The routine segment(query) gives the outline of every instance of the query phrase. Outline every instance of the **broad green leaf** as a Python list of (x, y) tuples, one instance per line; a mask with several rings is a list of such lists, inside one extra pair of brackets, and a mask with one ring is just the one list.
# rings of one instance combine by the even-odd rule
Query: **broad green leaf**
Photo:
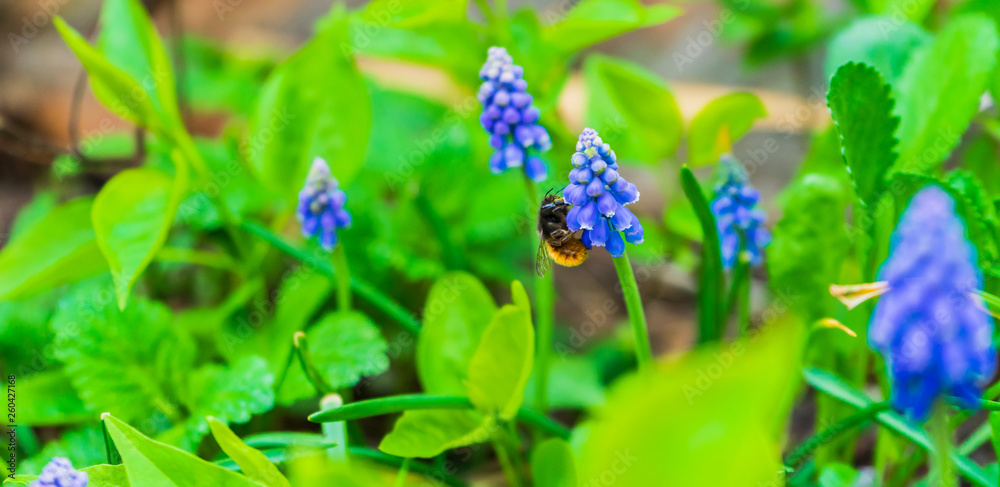
[(934, 41), (915, 51), (894, 91), (896, 111), (901, 121), (897, 133), (900, 157), (896, 170), (919, 173), (933, 173), (959, 143), (969, 124), (979, 109), (980, 98), (987, 89), (991, 74), (997, 61), (999, 41), (996, 27), (992, 21), (980, 15), (966, 15), (955, 18), (947, 24)]
[(379, 446), (380, 451), (402, 457), (432, 458), (446, 450), (484, 442), (490, 439), (491, 432), (500, 427), (492, 421), (465, 410), (417, 410), (405, 412), (396, 422), (391, 432), (383, 438)]
[(549, 24), (543, 31), (543, 38), (547, 44), (567, 54), (572, 54), (586, 47), (631, 31), (664, 23), (680, 15), (682, 11), (677, 7), (665, 5), (657, 5), (645, 6), (637, 0), (584, 0), (574, 3), (559, 3), (544, 13), (542, 21)]
[[(88, 477), (87, 487), (128, 487), (131, 485), (124, 465), (96, 465), (79, 469), (79, 470), (86, 473)], [(17, 475), (12, 479), (5, 479), (3, 485), (29, 485), (38, 478), (34, 475)]]
[[(343, 187), (349, 185), (360, 169), (364, 160), (371, 123), (371, 109), (366, 86), (353, 60), (343, 47), (348, 45), (346, 21), (338, 21), (318, 32), (309, 43), (275, 70), (262, 89), (255, 114), (250, 124), (246, 155), (260, 178), (288, 202), (294, 201), (295, 194), (303, 183), (314, 157), (322, 157), (329, 163), (332, 173)], [(337, 88), (333, 89), (322, 80), (336, 80)]]
[(387, 344), (377, 326), (363, 314), (354, 312), (332, 313), (325, 316), (307, 332), (309, 350), (321, 375), (328, 385), (335, 389), (353, 387), (364, 377), (380, 375), (388, 369)]
[(115, 305), (114, 292), (105, 278), (98, 285), (82, 287), (61, 302), (51, 325), (55, 335), (55, 357), (66, 365), (65, 372), (88, 409), (99, 412), (109, 412), (132, 421), (153, 419), (154, 429), (158, 429), (159, 421), (178, 417), (177, 401), (172, 392), (189, 370), (194, 361), (195, 345), (191, 337), (171, 327), (172, 319), (170, 310), (162, 304), (142, 299), (133, 300), (123, 311)]
[(41, 190), (36, 192), (30, 201), (18, 211), (17, 216), (11, 224), (8, 239), (13, 239), (24, 231), (29, 229), (49, 215), (59, 204), (59, 195), (53, 190)]
[(890, 93), (890, 87), (884, 83), (877, 70), (864, 64), (850, 63), (841, 67), (832, 79), (828, 99), (828, 104), (840, 137), (843, 156), (854, 183), (857, 195), (865, 206), (873, 207), (882, 194), (887, 174), (897, 160), (895, 132), (900, 120), (892, 114), (894, 102)]
[(576, 487), (580, 485), (574, 455), (569, 443), (559, 438), (551, 438), (538, 444), (534, 449), (531, 456), (531, 468), (534, 485), (541, 487)]
[(71, 201), (55, 208), (30, 227), (19, 229), (18, 233), (0, 252), (0, 299), (22, 299), (83, 278), (98, 274), (107, 269), (107, 265), (100, 253), (90, 219), (93, 199), (88, 197)]
[(489, 292), (479, 280), (470, 274), (458, 272), (443, 275), (433, 286), (428, 295), (423, 314), (423, 327), (417, 344), (416, 357), (417, 372), (426, 393), (433, 394), (449, 394), (466, 395), (465, 382), (472, 357), (478, 346), (484, 331), (491, 321), (496, 310), (496, 306)]
[(249, 46), (247, 48), (234, 50), (232, 45), (222, 45), (222, 41), (196, 35), (189, 32), (181, 40), (185, 64), (184, 69), (184, 85), (198, 88), (185, 91), (188, 103), (203, 110), (231, 112), (246, 117), (252, 112), (258, 92), (267, 76), (277, 63), (273, 58), (274, 53), (264, 52)]
[(721, 250), (716, 222), (708, 201), (697, 179), (688, 167), (684, 166), (680, 171), (682, 190), (691, 204), (701, 226), (703, 236), (702, 255), (698, 301), (699, 344), (721, 339), (723, 319), (723, 271), (721, 256)]
[(506, 305), (494, 314), (492, 321), (484, 331), (478, 347), (470, 362), (467, 387), (470, 399), (477, 408), (485, 414), (498, 416), (503, 420), (509, 420), (515, 416), (523, 401), (524, 388), (531, 373), (534, 353), (534, 330), (532, 326), (530, 312), (518, 306)]
[(602, 56), (590, 56), (585, 64), (584, 74), (588, 92), (586, 119), (587, 125), (598, 131), (605, 142), (610, 143), (617, 154), (626, 159), (653, 163), (673, 155), (680, 141), (683, 123), (679, 109), (673, 95), (664, 81), (638, 65)]
[(243, 473), (250, 479), (269, 487), (291, 487), (288, 481), (263, 453), (246, 445), (243, 441), (224, 424), (213, 418), (208, 419), (213, 436), (223, 451), (240, 466)]
[(103, 5), (100, 20), (101, 28), (97, 41), (97, 46), (110, 62), (123, 71), (142, 86), (158, 113), (164, 126), (173, 133), (183, 130), (176, 97), (177, 89), (170, 60), (147, 12), (139, 0), (106, 0)]
[[(606, 400), (605, 390), (594, 364), (584, 357), (564, 355), (552, 360), (549, 373), (546, 404), (553, 409), (585, 409), (597, 406), (603, 406)], [(536, 392), (534, 382), (537, 378), (535, 374), (530, 377), (525, 389), (525, 403), (534, 405)]]
[(79, 59), (88, 73), (93, 91), (98, 100), (119, 117), (158, 133), (164, 132), (165, 127), (156, 108), (148, 94), (141, 85), (124, 71), (114, 65), (61, 18), (57, 16), (53, 22), (60, 34)]
[(889, 16), (867, 16), (855, 20), (831, 39), (828, 44), (824, 68), (825, 79), (830, 79), (841, 66), (850, 62), (863, 63), (874, 67), (890, 85), (894, 85), (901, 75), (913, 51), (929, 41), (933, 37), (917, 25), (908, 21), (899, 22)]
[[(797, 377), (805, 334), (800, 323), (790, 319), (768, 324), (751, 339), (699, 348), (677, 361), (661, 364), (651, 373), (626, 376), (615, 385), (610, 393), (607, 407), (594, 416), (580, 454), (580, 479), (598, 479), (609, 471), (616, 473), (616, 483), (620, 485), (735, 486), (782, 481), (781, 442), (787, 416), (798, 389)], [(670, 459), (670, 467), (665, 469), (660, 459)], [(726, 458), (725, 469), (719, 466), (719, 458)]]
[(109, 414), (104, 414), (102, 418), (115, 446), (121, 455), (129, 481), (132, 485), (155, 487), (177, 487), (197, 485), (210, 485), (218, 487), (248, 487), (261, 485), (235, 473), (171, 446), (152, 440), (122, 421)]
[(65, 424), (81, 423), (92, 420), (96, 413), (83, 402), (74, 390), (69, 376), (60, 370), (46, 370), (34, 374), (17, 378), (17, 396), (19, 400), (17, 416), (17, 424), (29, 426), (47, 426)]
[(183, 171), (179, 171), (176, 180), (161, 171), (149, 168), (136, 168), (123, 171), (111, 179), (101, 190), (94, 201), (91, 216), (98, 243), (110, 266), (115, 286), (119, 307), (124, 309), (133, 285), (165, 241), (185, 184)]
[(707, 104), (691, 121), (689, 130), (688, 149), (689, 165), (693, 167), (716, 162), (723, 153), (731, 152), (731, 143), (737, 140), (750, 130), (755, 120), (766, 116), (766, 109), (760, 99), (750, 93), (733, 93), (716, 99)]
[(272, 409), (275, 400), (274, 391), (275, 375), (269, 370), (266, 360), (258, 356), (249, 356), (240, 359), (229, 367), (212, 364), (204, 366), (192, 372), (187, 388), (189, 394), (185, 401), (191, 417), (182, 431), (173, 430), (171, 438), (180, 435), (174, 442), (194, 448), (210, 428), (206, 418), (210, 416), (225, 424), (240, 424), (248, 422), (256, 414), (262, 414)]
[(850, 245), (844, 219), (850, 191), (840, 179), (823, 174), (807, 174), (790, 188), (783, 216), (775, 227), (769, 253), (781, 258), (768, 259), (767, 263), (771, 286), (775, 292), (798, 297), (791, 304), (806, 322), (811, 322), (831, 315), (835, 301), (828, 293), (829, 284), (839, 281), (842, 266)]

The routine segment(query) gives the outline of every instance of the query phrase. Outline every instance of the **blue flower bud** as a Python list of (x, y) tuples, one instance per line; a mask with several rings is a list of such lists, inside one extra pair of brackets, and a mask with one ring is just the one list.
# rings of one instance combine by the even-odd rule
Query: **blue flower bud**
[(336, 242), (336, 229), (349, 227), (351, 220), (350, 216), (343, 207), (346, 202), (346, 194), (338, 188), (338, 184), (336, 180), (331, 174), (327, 164), (322, 158), (315, 158), (305, 184), (299, 194), (296, 215), (301, 224), (303, 235), (307, 238), (318, 236), (323, 249), (332, 250)]
[(43, 469), (41, 473), (36, 480), (31, 483), (29, 487), (87, 487), (89, 480), (87, 473), (75, 470), (70, 462), (67, 458), (59, 457), (54, 457)]
[(763, 226), (765, 219), (764, 213), (755, 207), (759, 198), (759, 192), (747, 184), (746, 176), (736, 160), (725, 154), (721, 162), (727, 178), (715, 188), (715, 196), (710, 206), (715, 216), (720, 239), (720, 250), (724, 268), (728, 270), (734, 267), (741, 252), (745, 253), (751, 265), (761, 265), (763, 258), (763, 249), (770, 241), (770, 234)]
[(527, 150), (547, 151), (551, 146), (551, 139), (545, 128), (537, 124), (540, 114), (532, 104), (534, 98), (526, 92), (527, 84), (523, 79), (524, 68), (513, 64), (513, 60), (503, 47), (491, 47), (488, 51), (487, 61), (479, 72), (483, 82), (477, 94), (484, 110), (480, 118), (481, 124), (490, 135), (490, 145), (497, 151), (502, 153), (502, 163), (492, 156), (490, 160), (490, 170), (496, 174), (512, 167), (524, 166), (525, 175), (532, 180), (539, 182), (547, 178), (547, 170), (541, 158), (527, 159)]

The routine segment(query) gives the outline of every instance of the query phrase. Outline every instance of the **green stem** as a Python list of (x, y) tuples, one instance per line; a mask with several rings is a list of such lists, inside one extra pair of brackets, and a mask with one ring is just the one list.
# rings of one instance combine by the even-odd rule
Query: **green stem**
[[(547, 392), (553, 346), (554, 312), (555, 293), (553, 273), (549, 272), (544, 276), (535, 278), (535, 300), (537, 335), (537, 341), (535, 371), (536, 374), (535, 409), (543, 414), (547, 412)], [(525, 187), (528, 199), (529, 209), (540, 203), (536, 186), (530, 178), (525, 177)]]
[(412, 462), (412, 458), (408, 457), (403, 459), (402, 463), (399, 468), (395, 484), (395, 487), (404, 487), (405, 485), (410, 465)]
[(743, 277), (738, 285), (740, 290), (739, 317), (739, 337), (742, 338), (749, 335), (751, 319), (751, 280), (749, 270), (749, 262), (746, 262), (741, 258), (738, 266), (744, 268)]
[(841, 434), (848, 432), (866, 422), (872, 421), (877, 414), (890, 408), (890, 404), (887, 401), (873, 404), (842, 420), (812, 436), (801, 444), (794, 450), (786, 456), (785, 464), (789, 467), (796, 468), (813, 454), (817, 448), (831, 441)]
[(521, 478), (513, 464), (513, 456), (508, 447), (502, 440), (496, 439), (493, 442), (496, 454), (504, 474), (508, 481), (508, 485), (512, 487), (522, 487)]
[(218, 253), (175, 247), (163, 247), (156, 253), (156, 260), (163, 262), (171, 262), (184, 263), (208, 267), (225, 270), (238, 270), (237, 264), (227, 255)]
[(350, 286), (351, 276), (344, 245), (342, 243), (334, 248), (332, 255), (333, 266), (336, 271), (336, 288), (338, 303), (339, 311), (350, 311), (352, 307), (351, 292)]
[(951, 440), (952, 434), (948, 424), (948, 417), (947, 406), (943, 401), (939, 401), (936, 405), (931, 420), (931, 428), (937, 452), (936, 459), (940, 482), (939, 487), (954, 487), (958, 485), (957, 477), (955, 472), (953, 463), (949, 457), (949, 452), (952, 448)]
[[(330, 459), (336, 462), (343, 463), (347, 462), (347, 457), (348, 437), (346, 429), (347, 424), (344, 420), (340, 422), (331, 422), (322, 424), (322, 428), (325, 439), (332, 444), (327, 450), (327, 454)], [(326, 410), (335, 410), (343, 406), (343, 399), (337, 393), (333, 393), (324, 396), (321, 401), (321, 409)]]
[[(420, 322), (410, 314), (407, 310), (369, 283), (352, 276), (350, 280), (350, 288), (359, 296), (381, 310), (410, 332), (419, 335), (421, 327)], [(298, 248), (285, 241), (282, 237), (255, 223), (244, 220), (239, 223), (242, 229), (270, 243), (279, 250), (311, 267), (315, 270), (331, 278), (336, 279), (336, 273), (332, 265), (326, 260), (317, 258), (305, 250)]]
[(732, 281), (726, 296), (725, 305), (723, 310), (725, 318), (726, 317), (730, 316), (734, 311), (737, 305), (739, 294), (739, 283), (743, 281), (744, 277), (743, 274), (747, 271), (748, 267), (737, 264), (732, 273)]
[(315, 388), (319, 394), (326, 395), (333, 393), (333, 388), (327, 384), (320, 374), (316, 365), (308, 349), (308, 344), (306, 334), (300, 331), (295, 333), (293, 340), (300, 363), (309, 381)]
[(629, 317), (629, 321), (634, 334), (637, 361), (640, 370), (646, 370), (652, 366), (653, 358), (645, 316), (638, 287), (627, 254), (623, 252), (622, 256), (613, 258), (614, 265), (617, 272)]
[[(468, 397), (444, 395), (408, 394), (366, 400), (350, 403), (331, 411), (320, 411), (309, 416), (307, 420), (317, 423), (354, 420), (368, 417), (420, 409), (475, 409)], [(547, 417), (529, 408), (523, 407), (518, 410), (517, 421), (536, 429), (564, 439), (568, 439), (570, 434), (569, 430)]]

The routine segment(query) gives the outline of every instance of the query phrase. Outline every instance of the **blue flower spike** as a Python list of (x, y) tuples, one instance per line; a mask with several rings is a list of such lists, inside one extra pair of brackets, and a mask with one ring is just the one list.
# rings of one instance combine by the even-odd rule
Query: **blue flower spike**
[(43, 469), (41, 473), (36, 480), (31, 483), (29, 487), (86, 487), (89, 481), (87, 473), (78, 471), (74, 469), (71, 463), (67, 458), (59, 457), (54, 457)]
[(523, 68), (515, 64), (504, 47), (491, 47), (488, 51), (488, 58), (479, 74), (483, 81), (477, 96), (484, 108), (479, 120), (490, 137), (490, 144), (495, 151), (489, 162), (492, 173), (499, 174), (513, 167), (523, 167), (526, 176), (537, 183), (547, 179), (547, 168), (540, 157), (530, 154), (531, 149), (543, 152), (551, 148), (551, 139), (546, 129), (537, 123), (540, 117), (539, 110), (533, 106), (533, 98), (527, 91), (527, 83), (523, 78)]
[(732, 270), (739, 257), (754, 266), (760, 265), (763, 259), (763, 250), (771, 239), (771, 235), (764, 225), (766, 217), (765, 213), (756, 207), (759, 200), (759, 192), (748, 184), (746, 175), (739, 163), (730, 156), (724, 154), (721, 163), (726, 174), (724, 181), (716, 186), (711, 208), (715, 216), (719, 234), (722, 260), (725, 270)]
[(299, 193), (299, 200), (297, 210), (297, 219), (301, 223), (303, 235), (307, 238), (318, 236), (322, 247), (327, 251), (331, 251), (337, 243), (336, 229), (349, 227), (351, 220), (350, 214), (344, 209), (346, 195), (338, 186), (337, 180), (332, 176), (328, 164), (321, 158), (315, 158), (303, 188)]
[(643, 229), (638, 219), (626, 206), (639, 201), (639, 193), (636, 186), (619, 175), (616, 154), (594, 129), (586, 128), (580, 135), (571, 161), (574, 167), (569, 174), (570, 183), (563, 190), (563, 198), (573, 206), (567, 214), (567, 225), (571, 231), (583, 230), (583, 242), (589, 249), (593, 246), (605, 247), (613, 257), (620, 257), (624, 254), (626, 241), (634, 245), (642, 244), (644, 237)]
[(929, 186), (920, 190), (911, 200), (891, 238), (891, 252), (879, 271), (880, 283), (886, 290), (875, 308), (869, 328), (869, 345), (885, 357), (890, 385), (892, 406), (918, 421), (926, 419), (936, 398), (949, 395), (962, 407), (975, 408), (982, 389), (996, 368), (996, 352), (991, 339), (994, 327), (992, 318), (983, 308), (976, 293), (982, 287), (983, 277), (977, 265), (976, 250), (966, 238), (964, 224), (955, 213), (955, 203), (951, 196), (938, 186)]

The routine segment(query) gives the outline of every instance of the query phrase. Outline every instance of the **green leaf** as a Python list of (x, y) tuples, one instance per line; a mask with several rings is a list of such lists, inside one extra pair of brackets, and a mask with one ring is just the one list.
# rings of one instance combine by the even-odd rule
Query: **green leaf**
[(995, 205), (983, 186), (982, 182), (973, 174), (964, 170), (953, 170), (946, 175), (944, 182), (950, 191), (956, 198), (956, 210), (962, 217), (967, 228), (968, 238), (976, 247), (981, 267), (988, 269), (997, 264), (1000, 259), (1000, 246), (998, 246), (998, 237), (1000, 237), (1000, 223)]
[(30, 227), (19, 229), (18, 233), (0, 252), (0, 300), (21, 299), (97, 274), (107, 269), (107, 265), (100, 253), (89, 216), (93, 203), (93, 198), (81, 198), (58, 206)]
[(148, 94), (141, 85), (124, 71), (114, 65), (97, 50), (88, 44), (85, 38), (66, 23), (62, 18), (57, 16), (54, 20), (54, 24), (62, 37), (80, 60), (90, 77), (91, 86), (98, 100), (119, 117), (158, 133), (164, 132), (164, 127), (156, 108)]
[(897, 142), (894, 135), (900, 120), (892, 114), (894, 101), (891, 96), (889, 86), (885, 84), (877, 70), (864, 64), (850, 63), (839, 68), (832, 80), (828, 98), (828, 104), (840, 137), (842, 152), (858, 196), (864, 205), (872, 208), (883, 192), (887, 173), (897, 160), (895, 149)]
[(307, 332), (309, 350), (325, 382), (335, 389), (353, 387), (364, 377), (380, 375), (388, 369), (387, 344), (378, 328), (364, 314), (354, 312), (328, 314)]
[(69, 377), (61, 370), (46, 370), (26, 376), (19, 376), (17, 380), (17, 397), (20, 401), (17, 414), (17, 424), (28, 426), (47, 426), (65, 424), (81, 423), (92, 420), (95, 416), (94, 410), (86, 406), (74, 390)]
[(107, 429), (122, 458), (130, 484), (138, 486), (165, 487), (200, 485), (210, 485), (220, 487), (245, 487), (261, 485), (235, 473), (171, 446), (151, 440), (127, 424), (109, 414), (104, 414), (102, 418)]
[(499, 427), (494, 423), (468, 411), (444, 410), (418, 410), (406, 412), (398, 419), (390, 433), (384, 437), (379, 446), (380, 451), (402, 457), (432, 458), (446, 450), (484, 442), (490, 439), (490, 431)]
[(102, 27), (97, 40), (97, 46), (110, 62), (123, 71), (142, 86), (151, 102), (159, 114), (162, 124), (172, 133), (183, 130), (176, 97), (177, 89), (169, 57), (160, 39), (146, 10), (138, 0), (106, 0), (101, 11), (100, 23)]
[[(371, 123), (371, 108), (365, 83), (353, 60), (342, 47), (348, 45), (346, 21), (340, 21), (323, 29), (304, 47), (275, 70), (262, 89), (255, 114), (250, 123), (247, 156), (261, 180), (268, 184), (289, 202), (293, 201), (306, 176), (314, 157), (322, 157), (328, 162), (332, 173), (343, 187), (349, 185), (360, 169), (364, 160)], [(337, 88), (333, 89), (321, 80), (336, 80)]]
[(173, 329), (171, 311), (162, 304), (142, 299), (133, 300), (123, 311), (115, 305), (113, 291), (107, 286), (107, 280), (101, 280), (100, 285), (82, 287), (61, 302), (51, 325), (55, 333), (55, 342), (61, 345), (55, 349), (55, 357), (66, 365), (65, 372), (88, 409), (101, 412), (109, 412), (132, 421), (155, 419), (151, 424), (178, 417), (177, 401), (172, 392), (193, 364), (195, 351), (194, 341), (181, 331)]
[(583, 69), (588, 92), (588, 100), (586, 118), (587, 125), (598, 131), (604, 141), (610, 144), (621, 158), (653, 163), (673, 155), (680, 141), (683, 123), (679, 109), (673, 95), (662, 79), (638, 65), (602, 56), (589, 56)]
[(799, 296), (790, 304), (806, 322), (811, 322), (831, 315), (835, 301), (829, 294), (829, 285), (840, 280), (841, 269), (850, 247), (844, 219), (850, 191), (837, 177), (814, 173), (806, 175), (788, 190), (788, 198), (783, 217), (775, 227), (769, 253), (781, 257), (767, 260), (771, 286), (774, 291), (789, 296)]
[[(730, 344), (709, 345), (695, 350), (679, 360), (661, 364), (650, 373), (629, 375), (614, 385), (603, 413), (593, 419), (579, 455), (580, 479), (596, 479), (610, 471), (615, 472), (617, 485), (727, 486), (764, 484), (777, 481), (782, 470), (781, 445), (788, 414), (799, 388), (796, 378), (805, 337), (804, 329), (795, 319), (769, 323), (754, 338)], [(656, 459), (672, 459), (669, 469)], [(726, 468), (719, 468), (719, 458), (726, 458)]]
[(250, 479), (269, 487), (291, 487), (288, 481), (280, 472), (275, 465), (270, 462), (264, 454), (257, 450), (248, 446), (224, 424), (213, 418), (209, 418), (208, 421), (213, 435), (222, 450), (239, 465), (243, 473)]
[[(901, 75), (913, 52), (933, 37), (917, 25), (908, 21), (900, 22), (888, 16), (869, 16), (857, 19), (830, 39), (827, 48), (827, 54), (824, 64), (825, 79), (830, 79), (841, 66), (850, 62), (863, 63), (874, 67), (890, 85), (894, 85)], [(892, 29), (891, 35), (885, 35), (888, 28)]]
[(691, 120), (688, 143), (689, 165), (693, 167), (716, 162), (723, 153), (731, 152), (731, 143), (736, 141), (750, 130), (755, 119), (766, 117), (766, 108), (756, 95), (746, 92), (729, 94), (711, 101)]
[(575, 487), (579, 485), (577, 470), (573, 453), (569, 443), (564, 440), (556, 438), (551, 438), (538, 444), (534, 449), (531, 456), (531, 468), (534, 485), (541, 487)]
[(229, 368), (211, 363), (192, 372), (187, 390), (191, 391), (185, 402), (192, 416), (182, 431), (174, 431), (181, 436), (176, 443), (194, 448), (205, 434), (210, 430), (206, 418), (210, 416), (225, 424), (241, 424), (250, 421), (254, 414), (261, 414), (270, 410), (274, 405), (275, 398), (273, 389), (275, 376), (268, 368), (266, 360), (258, 356), (243, 357)]
[(492, 321), (484, 331), (478, 347), (470, 362), (467, 387), (470, 399), (481, 412), (488, 415), (496, 415), (503, 420), (509, 420), (515, 416), (523, 401), (524, 389), (532, 370), (534, 351), (534, 330), (532, 326), (530, 312), (519, 306), (506, 305), (495, 314)]
[(511, 282), (511, 298), (513, 305), (514, 305), (528, 313), (530, 317), (531, 311), (531, 303), (523, 284), (519, 281), (516, 280)]
[(988, 420), (992, 433), (991, 438), (991, 442), (995, 453), (1000, 455), (1000, 412), (996, 411), (990, 411)]
[(417, 372), (426, 393), (433, 394), (447, 394), (466, 395), (465, 382), (470, 363), (485, 329), (489, 325), (496, 310), (496, 306), (488, 290), (477, 278), (468, 273), (454, 272), (442, 276), (431, 288), (426, 301), (423, 315), (424, 325), (417, 344), (416, 357)]
[(960, 141), (968, 126), (979, 109), (980, 98), (986, 89), (998, 57), (997, 27), (988, 18), (976, 14), (957, 17), (948, 23), (933, 42), (927, 44), (914, 53), (894, 91), (894, 96), (897, 102), (896, 111), (901, 120), (897, 133), (900, 157), (896, 170), (920, 173), (932, 173), (950, 154)]
[[(576, 3), (559, 4), (553, 9), (547, 11), (542, 20), (552, 24), (543, 29), (543, 38), (547, 44), (567, 54), (575, 53), (589, 46), (631, 31), (664, 23), (680, 15), (683, 11), (675, 6), (661, 5), (645, 6), (637, 0), (583, 0)], [(567, 11), (560, 11), (568, 6), (573, 6)]]
[(124, 309), (133, 285), (165, 241), (186, 182), (180, 170), (176, 180), (157, 170), (149, 168), (136, 168), (123, 171), (111, 179), (102, 189), (95, 199), (91, 215), (98, 243), (111, 268), (119, 307)]
[[(597, 371), (597, 367), (588, 359), (577, 356), (564, 355), (552, 361), (549, 372), (546, 404), (553, 409), (585, 409), (597, 406), (603, 406), (606, 400), (605, 390)], [(530, 405), (535, 403), (535, 392), (534, 381), (538, 379), (533, 373), (525, 388), (525, 402)]]
[(702, 254), (698, 303), (699, 343), (704, 343), (721, 338), (723, 319), (723, 271), (718, 230), (713, 213), (698, 181), (690, 169), (685, 165), (680, 171), (682, 188), (700, 222), (703, 235)]
[[(79, 470), (86, 473), (88, 477), (87, 487), (129, 487), (130, 485), (125, 466), (123, 465), (93, 465)], [(28, 485), (38, 477), (34, 475), (16, 475), (14, 479), (5, 479), (3, 484)]]

